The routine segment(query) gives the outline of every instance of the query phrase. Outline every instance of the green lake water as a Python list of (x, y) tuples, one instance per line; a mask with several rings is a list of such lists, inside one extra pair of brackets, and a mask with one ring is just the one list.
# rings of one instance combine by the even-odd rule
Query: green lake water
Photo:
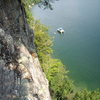
[[(54, 43), (53, 47), (54, 53), (54, 57), (60, 59), (69, 71), (69, 77), (73, 80), (76, 85), (77, 86), (82, 88), (85, 87), (89, 89), (93, 89), (100, 88), (100, 0), (58, 0), (60, 1), (56, 1), (53, 5), (54, 10), (45, 9), (47, 10), (40, 9), (37, 5), (32, 8), (31, 11), (33, 15), (36, 19), (38, 19), (44, 24), (49, 27), (49, 34), (54, 37), (54, 39), (53, 43)], [(61, 35), (56, 32), (57, 28), (58, 28), (61, 27), (65, 30), (65, 33)]]

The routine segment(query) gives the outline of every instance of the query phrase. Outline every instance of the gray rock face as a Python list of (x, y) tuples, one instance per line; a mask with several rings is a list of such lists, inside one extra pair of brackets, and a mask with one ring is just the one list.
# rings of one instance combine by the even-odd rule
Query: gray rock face
[(34, 45), (32, 41), (30, 41), (30, 39), (32, 40), (33, 39), (32, 30), (31, 32), (26, 21), (25, 14), (25, 12), (21, 10), (23, 6), (20, 4), (19, 0), (0, 0), (0, 100), (51, 100), (48, 86), (48, 81), (45, 76), (45, 75), (42, 71), (40, 64), (38, 60), (38, 57), (33, 57), (30, 53), (30, 52), (34, 52)]

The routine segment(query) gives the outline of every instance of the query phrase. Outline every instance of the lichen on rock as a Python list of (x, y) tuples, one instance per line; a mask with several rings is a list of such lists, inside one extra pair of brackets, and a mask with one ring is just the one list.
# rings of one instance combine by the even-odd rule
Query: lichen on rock
[[(0, 0), (0, 42), (0, 100), (51, 100), (48, 86), (49, 88), (48, 82), (42, 70), (37, 56), (33, 57), (30, 52), (34, 52), (34, 44), (32, 40), (33, 40), (33, 33), (30, 29), (26, 21), (25, 14), (26, 13), (22, 11), (22, 6), (19, 1), (20, 0), (7, 0), (9, 1), (4, 0)], [(23, 13), (22, 15), (20, 14)]]

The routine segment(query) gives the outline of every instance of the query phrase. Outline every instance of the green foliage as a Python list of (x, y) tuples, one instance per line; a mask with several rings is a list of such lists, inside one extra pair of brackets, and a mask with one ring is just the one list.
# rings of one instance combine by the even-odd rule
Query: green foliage
[(33, 18), (31, 13), (29, 9), (29, 4), (31, 3), (30, 0), (22, 0), (22, 4), (23, 4), (25, 10), (25, 14), (27, 19), (27, 21), (31, 28), (33, 25), (34, 18)]
[(23, 0), (21, 1), (26, 4), (25, 6), (33, 5), (31, 4), (34, 3), (35, 4), (40, 2), (42, 0)]
[(73, 88), (72, 83), (67, 76), (68, 71), (65, 70), (64, 66), (61, 62), (61, 61), (57, 59), (53, 59), (51, 55), (52, 53), (52, 47), (51, 49), (52, 44), (52, 40), (48, 34), (48, 28), (41, 24), (39, 23), (41, 22), (37, 21), (35, 23), (35, 28), (34, 41), (38, 55), (41, 65), (49, 81), (51, 94), (53, 98), (59, 100), (64, 100), (62, 99), (67, 98), (67, 95), (71, 93), (73, 91), (72, 86)]
[(72, 99), (75, 100), (100, 100), (100, 91), (98, 90), (93, 91), (89, 91), (86, 89), (83, 90), (78, 92), (77, 92), (74, 98)]
[(44, 56), (46, 56), (50, 54), (51, 52), (52, 54), (52, 49), (50, 47), (52, 44), (52, 42), (50, 38), (47, 33), (48, 30), (47, 27), (46, 27), (43, 25), (38, 22), (40, 21), (36, 21), (35, 25), (35, 29), (34, 32), (35, 30), (34, 38), (35, 36), (34, 41), (38, 55), (41, 62), (43, 61)]
[(21, 0), (24, 7), (27, 20), (27, 21), (31, 28), (34, 24), (34, 19), (30, 11), (29, 6), (30, 5), (31, 7), (32, 3), (35, 4), (40, 2), (42, 0)]

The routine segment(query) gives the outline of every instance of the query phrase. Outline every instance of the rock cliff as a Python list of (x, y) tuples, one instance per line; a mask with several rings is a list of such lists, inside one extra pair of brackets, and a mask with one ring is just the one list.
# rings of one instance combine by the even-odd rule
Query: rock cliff
[(23, 5), (20, 0), (0, 0), (0, 100), (51, 100), (48, 85), (48, 81), (43, 73), (37, 56), (35, 52), (35, 49), (33, 41), (33, 32), (29, 27), (27, 23), (25, 15), (25, 11)]

